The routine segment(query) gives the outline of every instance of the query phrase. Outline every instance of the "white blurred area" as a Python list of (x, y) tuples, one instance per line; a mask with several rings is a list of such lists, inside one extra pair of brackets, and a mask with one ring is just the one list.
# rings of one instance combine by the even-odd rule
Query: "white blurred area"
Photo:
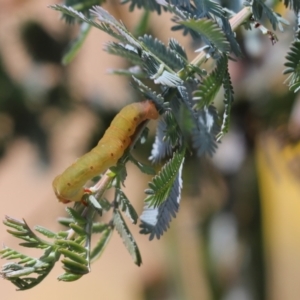
[(212, 159), (214, 165), (224, 173), (227, 174), (235, 174), (240, 168), (245, 158), (246, 154), (246, 144), (245, 139), (242, 132), (237, 128), (235, 126), (231, 126), (230, 131), (223, 137), (221, 142), (218, 146), (218, 149), (214, 155)]

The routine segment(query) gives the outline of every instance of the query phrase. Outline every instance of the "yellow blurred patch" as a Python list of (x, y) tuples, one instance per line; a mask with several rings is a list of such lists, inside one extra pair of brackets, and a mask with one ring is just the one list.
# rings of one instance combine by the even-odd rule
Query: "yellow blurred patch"
[(279, 135), (273, 132), (261, 135), (257, 143), (256, 154), (257, 169), (260, 189), (264, 236), (265, 255), (266, 261), (268, 299), (300, 299), (300, 286), (299, 282), (300, 274), (300, 142), (295, 143), (283, 142)]

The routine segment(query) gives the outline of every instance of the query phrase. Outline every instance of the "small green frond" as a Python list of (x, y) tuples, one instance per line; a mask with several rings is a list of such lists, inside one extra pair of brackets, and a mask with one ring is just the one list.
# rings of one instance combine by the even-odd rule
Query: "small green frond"
[[(124, 33), (125, 28), (122, 28), (123, 25), (122, 25), (116, 21), (113, 17), (106, 12), (108, 16), (110, 23), (108, 22), (103, 22), (99, 24), (91, 19), (87, 18), (85, 15), (80, 12), (77, 11), (71, 7), (69, 7), (62, 5), (50, 5), (49, 7), (53, 9), (61, 12), (72, 17), (76, 18), (76, 19), (91, 25), (92, 26), (97, 28), (107, 33), (113, 37), (123, 42), (127, 41), (126, 37), (124, 37), (125, 33)], [(114, 20), (116, 24), (117, 22), (121, 28), (119, 31), (115, 29), (113, 25), (109, 24), (112, 23), (114, 24), (113, 20)], [(122, 33), (119, 32), (121, 31)], [(134, 38), (133, 41), (135, 40)]]
[(219, 141), (228, 131), (229, 130), (230, 116), (232, 104), (234, 100), (234, 94), (233, 87), (232, 87), (230, 75), (227, 68), (225, 72), (223, 79), (224, 95), (224, 110), (223, 119), (220, 132), (217, 136), (217, 141)]
[(229, 52), (230, 50), (230, 45), (226, 38), (225, 34), (224, 33), (214, 20), (210, 19), (197, 19), (199, 20), (189, 19), (191, 20), (180, 21), (177, 23), (187, 26), (187, 27), (192, 29), (201, 35), (201, 37), (207, 41), (211, 44), (217, 49), (222, 52)]
[[(65, 0), (64, 4), (69, 7), (71, 7), (76, 10), (81, 12), (82, 13), (87, 16), (89, 16), (89, 9), (93, 7), (94, 5), (98, 5), (105, 1), (101, 0), (84, 0), (86, 1), (78, 0)], [(76, 18), (72, 17), (71, 16), (67, 14), (63, 14), (62, 17), (66, 22), (71, 24), (75, 22), (76, 20)]]
[(107, 229), (108, 229), (109, 225), (105, 223), (102, 223), (96, 222), (92, 224), (92, 233), (101, 233)]
[(184, 49), (179, 43), (178, 41), (173, 38), (172, 37), (169, 41), (168, 47), (179, 55), (182, 59), (187, 61), (187, 55)]
[(66, 210), (70, 217), (72, 217), (75, 223), (77, 222), (77, 223), (81, 225), (85, 225), (87, 222), (87, 221), (84, 217), (80, 216), (82, 215), (74, 209), (70, 207), (67, 207)]
[(27, 241), (24, 243), (19, 244), (22, 245), (26, 247), (31, 247), (43, 249), (49, 247), (50, 243), (40, 238), (33, 232), (25, 221), (18, 220), (10, 217), (6, 216), (4, 221), (3, 222), (5, 225), (11, 228), (15, 229), (16, 230), (12, 230), (8, 229), (7, 232), (16, 237), (25, 241)]
[(290, 74), (288, 78), (285, 81), (288, 85), (290, 89), (291, 90), (295, 92), (299, 91), (300, 85), (300, 42), (299, 40), (295, 40), (292, 44), (288, 53), (286, 57), (287, 62), (284, 65), (288, 68), (286, 69), (285, 69), (283, 73), (286, 74)]
[(158, 174), (154, 176), (151, 182), (149, 182), (149, 190), (152, 193), (146, 197), (145, 202), (147, 202), (150, 207), (157, 207), (161, 205), (169, 196), (171, 189), (176, 178), (184, 158), (185, 151), (177, 152), (174, 152), (173, 157), (166, 163)]
[(113, 231), (111, 228), (106, 228), (101, 237), (94, 248), (92, 250), (90, 254), (90, 259), (91, 263), (98, 259), (100, 257), (109, 241), (112, 235)]
[(140, 48), (140, 44), (136, 38), (128, 31), (124, 25), (119, 22), (108, 12), (101, 7), (99, 6), (94, 6), (92, 10), (91, 11), (92, 14), (97, 17), (99, 21), (113, 27), (122, 37), (126, 39), (128, 43), (138, 48)]
[(57, 236), (57, 234), (52, 231), (51, 231), (44, 227), (40, 226), (35, 226), (34, 229), (38, 232), (44, 235), (49, 238), (56, 238)]
[(175, 181), (174, 181), (169, 194), (167, 198), (159, 207), (150, 207), (147, 202), (145, 206), (142, 214), (140, 218), (142, 222), (140, 226), (141, 230), (140, 231), (141, 234), (150, 234), (149, 240), (152, 240), (155, 236), (158, 240), (168, 228), (172, 217), (175, 218), (179, 208), (180, 196), (181, 198), (182, 181), (181, 176), (184, 159), (183, 159), (177, 175)]
[(179, 101), (184, 103), (183, 104), (185, 105), (181, 105), (181, 112), (179, 124), (180, 127), (185, 139), (189, 141), (191, 131), (194, 127), (198, 128), (199, 126), (199, 118), (197, 114), (197, 110), (194, 109), (193, 93), (197, 87), (198, 81), (191, 81), (186, 83), (184, 86), (180, 86), (178, 87), (178, 91), (180, 96)]
[(140, 253), (137, 245), (123, 218), (119, 211), (115, 209), (113, 216), (113, 223), (117, 231), (122, 239), (125, 246), (133, 259), (134, 262), (139, 266), (141, 265), (142, 261)]
[(4, 219), (3, 224), (7, 226), (15, 229), (19, 231), (23, 231), (21, 230), (27, 231), (26, 227), (26, 223), (25, 222), (21, 220), (15, 219), (9, 216), (5, 216), (5, 221)]
[(201, 109), (205, 106), (207, 106), (213, 101), (221, 86), (222, 86), (223, 80), (224, 75), (228, 67), (228, 60), (226, 56), (224, 55), (217, 61), (217, 65), (213, 72), (210, 73), (203, 81), (199, 86), (198, 90), (195, 91), (193, 100), (196, 102), (195, 107), (200, 110)]
[(229, 21), (226, 17), (222, 17), (221, 19), (222, 21), (222, 28), (226, 36), (226, 37), (230, 44), (231, 50), (234, 54), (238, 57), (242, 56), (242, 52), (239, 43), (237, 42), (235, 33), (233, 32)]
[(57, 246), (67, 248), (73, 251), (80, 253), (86, 253), (87, 251), (87, 249), (83, 246), (76, 242), (71, 240), (57, 240), (55, 243)]
[(133, 75), (132, 79), (133, 78), (132, 86), (141, 93), (143, 94), (146, 99), (149, 99), (153, 101), (156, 105), (158, 109), (158, 110), (162, 109), (164, 101), (164, 99), (161, 94), (158, 93), (153, 90), (148, 86), (146, 85), (141, 81), (135, 77)]
[(224, 16), (224, 12), (222, 6), (218, 3), (212, 0), (194, 0), (195, 3), (197, 15), (209, 17), (215, 16), (220, 18)]
[(48, 247), (45, 245), (41, 245), (39, 242), (33, 241), (32, 242), (31, 241), (27, 242), (19, 243), (20, 246), (30, 248), (38, 248), (42, 249)]
[[(1, 251), (2, 257), (9, 259), (16, 259), (20, 262), (14, 262), (3, 265), (2, 269), (0, 272), (0, 276), (14, 284), (20, 290), (26, 290), (34, 287), (40, 283), (49, 273), (52, 269), (60, 256), (55, 254), (56, 250), (52, 247), (50, 247), (45, 251), (43, 256), (39, 259), (35, 259), (28, 256), (22, 254), (12, 249), (6, 247)], [(34, 276), (30, 278), (28, 275)]]
[(89, 273), (90, 271), (89, 267), (84, 264), (83, 264), (76, 262), (73, 260), (65, 258), (60, 261), (63, 263), (63, 269), (68, 273), (76, 274), (77, 275), (83, 275)]
[(141, 57), (143, 61), (143, 67), (151, 79), (155, 79), (155, 78), (160, 76), (164, 69), (164, 65), (159, 62), (156, 58), (151, 55), (151, 53), (147, 52), (142, 52)]
[(64, 65), (68, 65), (75, 57), (81, 48), (87, 36), (90, 31), (91, 27), (91, 25), (86, 23), (82, 23), (80, 27), (80, 31), (78, 35), (74, 41), (72, 41), (62, 59), (62, 64)]
[(140, 56), (135, 48), (130, 45), (125, 45), (121, 43), (112, 42), (108, 42), (105, 47), (104, 50), (109, 53), (115, 55), (122, 57), (126, 59), (132, 63), (134, 65), (142, 65), (143, 63)]
[(162, 62), (174, 71), (179, 70), (187, 65), (187, 61), (185, 60), (174, 51), (172, 49), (168, 48), (160, 41), (156, 38), (154, 38), (150, 35), (143, 35), (145, 36), (139, 38), (145, 48), (154, 55)]
[(86, 266), (88, 265), (88, 261), (87, 260), (85, 256), (84, 258), (82, 254), (79, 254), (73, 251), (68, 250), (68, 249), (61, 248), (57, 250), (59, 251), (58, 252), (68, 258), (80, 264), (82, 264)]
[(58, 223), (66, 227), (69, 227), (69, 224), (72, 222), (74, 222), (74, 219), (72, 218), (71, 218), (62, 217), (58, 218)]
[[(34, 258), (30, 257), (19, 252), (10, 248), (5, 246), (0, 252), (1, 258), (12, 259), (18, 259), (22, 260), (26, 259), (35, 260)], [(8, 266), (4, 265), (6, 269), (6, 267)]]
[(84, 238), (87, 234), (85, 230), (86, 229), (81, 226), (75, 223), (71, 223), (70, 222), (69, 227), (72, 229), (80, 236), (84, 236)]
[(117, 193), (116, 198), (118, 204), (121, 210), (129, 217), (130, 221), (134, 224), (136, 224), (138, 219), (138, 216), (134, 208), (127, 197), (122, 190), (118, 189), (117, 188), (116, 193)]
[(171, 111), (167, 111), (164, 115), (164, 120), (166, 124), (166, 129), (164, 137), (164, 141), (170, 144), (174, 148), (181, 146), (182, 142), (182, 137), (183, 135), (181, 130), (178, 125), (178, 123), (175, 117), (176, 113), (175, 108), (175, 99), (173, 99), (170, 104), (172, 108), (172, 113)]

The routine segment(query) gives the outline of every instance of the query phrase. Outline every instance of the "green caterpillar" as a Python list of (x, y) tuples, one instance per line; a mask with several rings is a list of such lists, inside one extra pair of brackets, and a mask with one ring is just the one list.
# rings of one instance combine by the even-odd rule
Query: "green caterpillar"
[(59, 201), (66, 203), (73, 201), (81, 201), (83, 196), (86, 191), (87, 190), (83, 188), (87, 181), (100, 174), (116, 164), (132, 141), (131, 139), (136, 130), (137, 126), (147, 119), (157, 119), (159, 114), (153, 102), (148, 100), (141, 102), (135, 103), (125, 106), (116, 116), (100, 141), (97, 146), (77, 160), (62, 173), (55, 178), (52, 185), (55, 193)]

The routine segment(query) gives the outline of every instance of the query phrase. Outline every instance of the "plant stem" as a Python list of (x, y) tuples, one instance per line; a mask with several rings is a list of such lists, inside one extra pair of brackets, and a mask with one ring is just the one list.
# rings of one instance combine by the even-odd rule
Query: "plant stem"
[[(245, 7), (233, 17), (229, 20), (232, 30), (232, 31), (236, 31), (247, 19), (249, 19), (252, 14), (252, 10), (251, 7), (247, 7), (249, 6)], [(206, 59), (206, 54), (203, 50), (197, 57), (192, 60), (191, 64), (199, 67)]]

